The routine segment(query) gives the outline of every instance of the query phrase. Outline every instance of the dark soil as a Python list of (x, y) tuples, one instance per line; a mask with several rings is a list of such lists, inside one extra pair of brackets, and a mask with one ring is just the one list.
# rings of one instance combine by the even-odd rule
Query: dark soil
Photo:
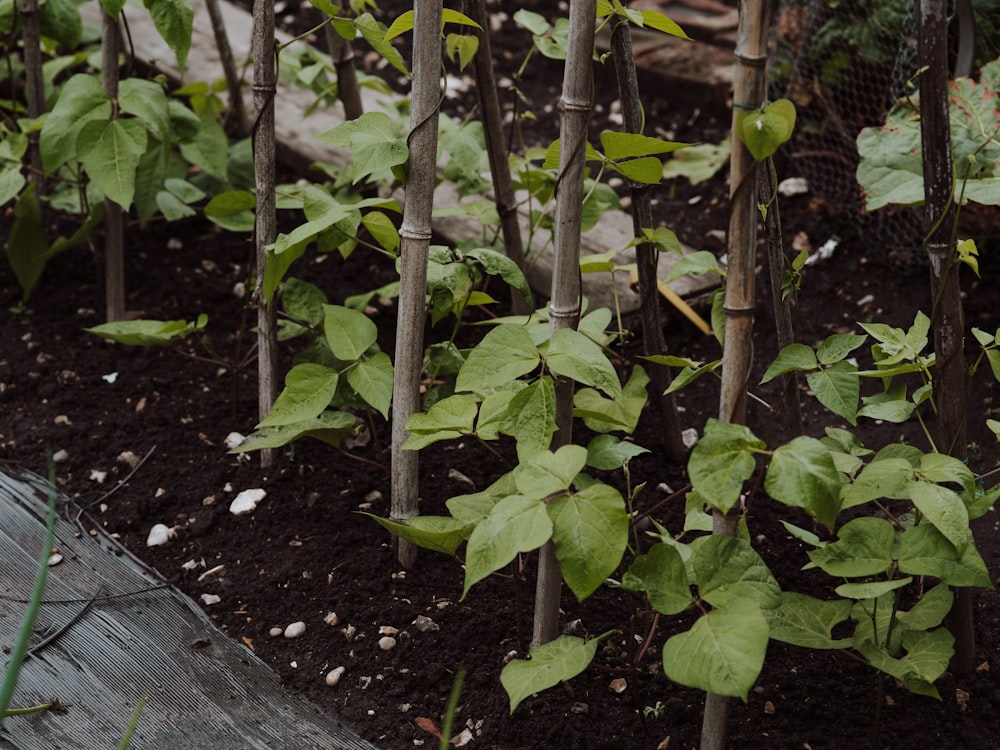
[[(127, 241), (128, 309), (157, 320), (209, 316), (211, 355), (194, 339), (177, 350), (138, 349), (105, 343), (81, 329), (102, 322), (98, 263), (85, 249), (67, 253), (49, 265), (26, 310), (14, 312), (21, 294), (6, 266), (0, 273), (0, 457), (44, 474), (52, 451), (69, 454), (56, 467), (59, 486), (87, 508), (92, 526), (101, 526), (193, 598), (216, 593), (222, 601), (205, 608), (221, 628), (274, 667), (291, 689), (303, 693), (385, 750), (437, 745), (421, 717), (438, 725), (457, 671), (468, 669), (455, 726), (471, 728), (471, 748), (612, 748), (619, 750), (697, 747), (703, 695), (670, 683), (661, 673), (658, 651), (666, 638), (690, 624), (688, 618), (660, 617), (644, 657), (633, 661), (653, 622), (643, 600), (604, 588), (582, 604), (564, 595), (564, 624), (582, 635), (616, 631), (584, 674), (524, 702), (512, 717), (497, 675), (510, 653), (526, 654), (533, 583), (530, 559), (522, 578), (498, 574), (475, 587), (463, 602), (461, 561), (423, 552), (414, 570), (402, 571), (393, 561), (388, 535), (358, 510), (389, 514), (388, 429), (378, 423), (371, 443), (339, 452), (317, 442), (298, 441), (270, 473), (228, 454), (223, 443), (229, 431), (250, 432), (256, 422), (255, 365), (237, 367), (250, 338), (244, 301), (232, 289), (247, 277), (248, 241), (199, 222), (134, 228)], [(914, 696), (888, 679), (880, 698), (874, 672), (837, 653), (808, 651), (772, 642), (765, 668), (746, 705), (733, 700), (729, 732), (733, 748), (1000, 748), (999, 622), (997, 593), (976, 591), (978, 671), (967, 677), (944, 676), (939, 683), (942, 701)], [(929, 308), (926, 273), (906, 275), (802, 196), (781, 205), (786, 242), (803, 232), (815, 248), (836, 231), (846, 238), (831, 261), (809, 269), (798, 312), (800, 339), (813, 343), (866, 319), (908, 326), (917, 308)], [(691, 246), (721, 251), (727, 211), (725, 175), (697, 188), (678, 183), (661, 189), (656, 214)], [(421, 455), (422, 510), (442, 513), (444, 499), (470, 490), (466, 478), (480, 490), (506, 470), (473, 442), (440, 444)], [(806, 554), (777, 521), (790, 513), (751, 493), (747, 521), (757, 545), (784, 586), (824, 596), (822, 577), (801, 570)], [(308, 255), (291, 272), (322, 287), (333, 303), (393, 279), (392, 263), (359, 250), (350, 257)], [(649, 102), (649, 113), (679, 140), (719, 140), (727, 120), (725, 101), (693, 109), (699, 92), (681, 92), (668, 100)], [(636, 502), (640, 512), (685, 486), (684, 467), (666, 466), (652, 454), (632, 461), (632, 483), (646, 483)], [(994, 405), (991, 386), (972, 391), (972, 467), (984, 473), (997, 463), (996, 439), (979, 422)], [(988, 280), (966, 279), (969, 324), (994, 331), (1000, 316), (991, 292), (997, 279), (988, 256), (982, 260)], [(707, 377), (679, 394), (685, 426), (700, 428), (717, 412), (717, 387)], [(698, 359), (717, 358), (718, 346), (680, 320), (667, 321), (672, 352)], [(753, 384), (776, 352), (765, 280), (761, 275)], [(782, 421), (754, 400), (748, 423), (772, 447), (794, 437)], [(991, 512), (976, 527), (981, 553), (992, 572), (1000, 570), (997, 522)], [(923, 445), (912, 426), (866, 425), (859, 432), (870, 447), (905, 437)], [(268, 496), (252, 515), (236, 517), (227, 510), (235, 492), (264, 487)], [(392, 352), (394, 308), (382, 307), (374, 315), (383, 349)], [(806, 398), (808, 433), (819, 436), (835, 420)], [(145, 537), (155, 522), (179, 527), (176, 540), (148, 549)], [(684, 500), (676, 498), (653, 514), (670, 528), (679, 529)], [(639, 444), (658, 450), (656, 418), (646, 414), (635, 437)], [(268, 634), (297, 620), (307, 623), (306, 635), (294, 641)], [(148, 457), (120, 489), (107, 494), (128, 472), (122, 453)], [(384, 652), (377, 646), (382, 626), (398, 628), (396, 649)], [(323, 677), (337, 666), (347, 667), (340, 684), (328, 688)], [(439, 629), (422, 632), (413, 625), (418, 616), (430, 617)], [(621, 694), (609, 687), (620, 676), (628, 682)], [(520, 38), (506, 49), (524, 49)], [(430, 336), (448, 336), (444, 325)], [(781, 174), (795, 175), (793, 162)]]

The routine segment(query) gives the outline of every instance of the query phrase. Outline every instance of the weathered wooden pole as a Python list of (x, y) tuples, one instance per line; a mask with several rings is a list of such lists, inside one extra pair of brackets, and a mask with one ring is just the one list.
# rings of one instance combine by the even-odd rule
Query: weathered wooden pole
[[(107, 322), (119, 321), (124, 318), (125, 306), (124, 233), (123, 208), (106, 196), (104, 200), (105, 208), (105, 250), (104, 254), (106, 315)], [(114, 103), (118, 96), (120, 43), (118, 17), (110, 15), (106, 10), (102, 14), (102, 85), (105, 93)], [(117, 116), (117, 104), (115, 104), (114, 116)]]

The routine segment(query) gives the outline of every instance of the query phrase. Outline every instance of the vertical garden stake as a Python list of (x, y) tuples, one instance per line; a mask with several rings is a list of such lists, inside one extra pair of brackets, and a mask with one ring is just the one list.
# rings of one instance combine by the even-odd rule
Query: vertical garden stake
[[(18, 8), (21, 24), (26, 87), (25, 91), (28, 116), (33, 119), (41, 116), (45, 109), (44, 81), (41, 52), (41, 39), (38, 0), (20, 0)], [(36, 185), (35, 194), (40, 197), (44, 191), (44, 175), (39, 147), (39, 131), (33, 128), (29, 134), (29, 156), (31, 168), (30, 180)]]
[[(666, 352), (660, 316), (657, 273), (659, 254), (653, 243), (645, 242), (635, 248), (639, 284), (640, 308), (644, 355), (658, 355)], [(617, 16), (612, 32), (612, 48), (625, 128), (628, 133), (641, 134), (643, 120), (629, 21)], [(672, 394), (665, 394), (671, 379), (669, 370), (661, 366), (653, 366), (650, 386), (655, 390), (661, 429), (661, 437), (667, 458), (676, 465), (681, 462), (686, 452), (681, 436), (681, 426), (675, 400)], [(630, 180), (634, 232), (637, 238), (643, 237), (643, 229), (653, 229), (652, 206), (649, 193), (649, 186)]]
[(206, 0), (206, 4), (227, 86), (230, 103), (230, 113), (233, 130), (241, 137), (247, 135), (248, 120), (239, 78), (219, 5), (219, 0)]
[[(968, 371), (963, 352), (964, 319), (954, 233), (955, 205), (954, 200), (956, 188), (951, 146), (948, 83), (947, 0), (920, 0), (918, 10), (918, 49), (923, 72), (919, 79), (924, 196), (925, 249), (929, 258), (936, 375), (934, 393), (937, 409), (937, 446), (940, 451), (963, 460), (967, 454), (966, 420), (967, 416), (966, 400)], [(957, 588), (948, 626), (956, 639), (952, 667), (958, 674), (969, 674), (974, 670), (975, 640), (970, 588)]]
[[(124, 229), (123, 210), (121, 206), (109, 198), (105, 197), (105, 249), (104, 253), (106, 316), (107, 323), (124, 319), (125, 291), (124, 266)], [(119, 77), (119, 60), (120, 44), (118, 18), (105, 10), (102, 14), (102, 83), (104, 91), (113, 104), (114, 110), (113, 116), (117, 116), (117, 104)]]
[[(256, 113), (253, 130), (253, 144), (256, 198), (255, 233), (256, 281), (254, 295), (258, 313), (258, 409), (260, 421), (265, 419), (278, 396), (277, 361), (276, 310), (264, 293), (264, 281), (268, 246), (274, 242), (276, 233), (275, 160), (275, 125), (274, 100), (276, 88), (274, 4), (265, 0), (255, 0), (253, 8), (253, 36), (252, 40), (254, 105)], [(276, 460), (276, 449), (263, 449), (261, 453), (261, 468), (270, 468)]]
[(354, 61), (354, 52), (352, 43), (341, 36), (335, 29), (331, 21), (325, 27), (325, 37), (336, 75), (338, 97), (344, 109), (345, 120), (353, 120), (359, 118), (364, 112)]
[[(413, 54), (413, 84), (410, 122), (408, 171), (404, 202), (404, 213), (400, 233), (400, 289), (396, 335), (392, 416), (391, 519), (402, 520), (418, 514), (419, 474), (418, 452), (402, 450), (407, 435), (405, 424), (410, 416), (420, 410), (420, 383), (423, 355), (423, 331), (426, 315), (426, 281), (429, 244), (432, 236), (431, 219), (435, 179), (442, 66), (441, 50), (442, 0), (426, 0), (415, 4)], [(396, 537), (396, 556), (401, 566), (410, 567), (415, 563), (417, 549), (413, 544)]]
[[(559, 104), (561, 113), (559, 165), (556, 187), (555, 248), (551, 298), (549, 311), (552, 330), (577, 327), (580, 316), (580, 250), (585, 152), (592, 107), (593, 89), (592, 63), (596, 15), (596, 0), (573, 0), (570, 4), (569, 30), (562, 95)], [(562, 573), (550, 540), (539, 551), (532, 647), (549, 642), (558, 636), (558, 620)], [(555, 416), (556, 430), (550, 447), (554, 450), (572, 441), (573, 398), (573, 381), (559, 377), (555, 382)]]
[[(723, 422), (744, 424), (746, 415), (746, 388), (752, 365), (752, 337), (754, 305), (754, 278), (757, 220), (756, 201), (756, 161), (737, 135), (740, 108), (762, 106), (766, 91), (768, 0), (744, 0), (740, 3), (736, 50), (732, 151), (730, 166), (730, 217), (728, 231), (728, 268), (724, 306), (726, 318), (719, 419)], [(706, 698), (701, 739), (701, 750), (724, 750), (729, 708), (728, 697), (708, 693)], [(727, 514), (713, 511), (713, 533), (737, 536), (738, 516), (734, 511)]]
[[(466, 7), (470, 18), (481, 26), (478, 31), (479, 47), (474, 59), (474, 71), (478, 101), (483, 124), (497, 211), (501, 221), (505, 253), (524, 274), (526, 270), (524, 251), (518, 216), (516, 199), (509, 167), (508, 154), (502, 130), (502, 118), (494, 73), (489, 31), (489, 22), (484, 0), (468, 0)], [(517, 290), (511, 289), (511, 309), (514, 314), (526, 314), (531, 312), (523, 297)]]

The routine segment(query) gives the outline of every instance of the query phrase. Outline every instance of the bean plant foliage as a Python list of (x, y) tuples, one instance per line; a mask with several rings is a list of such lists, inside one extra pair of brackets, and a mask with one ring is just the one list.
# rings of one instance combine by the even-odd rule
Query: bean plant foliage
[[(665, 617), (688, 613), (689, 629), (670, 635), (662, 649), (663, 671), (671, 680), (715, 694), (746, 699), (763, 667), (770, 640), (821, 650), (845, 650), (919, 694), (932, 696), (953, 652), (953, 637), (942, 624), (952, 605), (951, 587), (993, 587), (969, 526), (1000, 498), (964, 463), (939, 451), (923, 424), (935, 406), (935, 356), (927, 351), (931, 321), (921, 312), (906, 330), (871, 321), (817, 343), (786, 346), (764, 373), (761, 383), (799, 371), (830, 418), (820, 437), (802, 435), (772, 448), (746, 426), (709, 420), (689, 457), (684, 526), (637, 532), (634, 501), (642, 486), (622, 491), (603, 480), (649, 450), (631, 439), (647, 401), (648, 367), (678, 367), (671, 393), (721, 366), (669, 354), (629, 363), (617, 348), (626, 334), (614, 310), (585, 308), (577, 327), (553, 330), (546, 310), (479, 321), (484, 334), (468, 349), (454, 344), (472, 309), (496, 304), (487, 281), (507, 285), (534, 307), (524, 272), (502, 252), (496, 206), (485, 197), (490, 185), (482, 125), (441, 116), (440, 145), (445, 164), (440, 179), (453, 181), (461, 201), (437, 211), (475, 216), (484, 226), (479, 241), (430, 247), (425, 300), (429, 323), (449, 329), (425, 352), (423, 409), (407, 419), (405, 449), (417, 451), (448, 441), (472, 441), (501, 461), (500, 444), (512, 445), (517, 461), (484, 490), (447, 499), (447, 514), (396, 520), (370, 516), (393, 535), (464, 562), (463, 599), (476, 585), (551, 541), (567, 588), (582, 601), (604, 586), (628, 592)], [(49, 111), (35, 122), (17, 114), (4, 120), (0, 156), (0, 204), (15, 204), (7, 254), (27, 298), (46, 261), (87, 236), (99, 220), (105, 196), (143, 219), (178, 219), (200, 212), (228, 230), (250, 231), (254, 204), (246, 141), (231, 142), (220, 124), (216, 82), (190, 83), (172, 92), (164, 80), (126, 79), (111, 99), (92, 70), (73, 2), (48, 0), (42, 6)], [(304, 219), (270, 245), (261, 293), (281, 310), (280, 340), (296, 342), (297, 352), (272, 410), (236, 452), (283, 447), (307, 437), (337, 446), (392, 410), (393, 365), (365, 308), (400, 293), (397, 282), (338, 301), (291, 273), (305, 253), (373, 252), (400, 261), (399, 205), (386, 195), (407, 183), (409, 162), (406, 106), (364, 114), (319, 136), (325, 144), (351, 150), (352, 162), (342, 169), (325, 168), (325, 181), (279, 187), (278, 207)], [(655, 186), (687, 145), (645, 135), (605, 132), (578, 153), (596, 169), (585, 178), (584, 230), (620, 204), (607, 176)], [(711, 512), (743, 512), (755, 476), (762, 492), (787, 509), (785, 528), (808, 549), (802, 564), (825, 578), (825, 598), (785, 589), (757, 551), (744, 516), (739, 537), (711, 535)], [(956, 163), (966, 199), (994, 203), (996, 124), (996, 63), (985, 67), (979, 81), (956, 82)], [(870, 206), (918, 200), (913, 160), (911, 111), (902, 104), (883, 129), (868, 131), (859, 141)], [(584, 671), (607, 633), (590, 639), (565, 634), (506, 664), (500, 676), (513, 712), (525, 698)], [(524, 148), (507, 159), (527, 213), (529, 258), (552, 243), (560, 145), (557, 139), (545, 148)], [(345, 8), (325, 0), (310, 0), (343, 39), (362, 38), (397, 70), (409, 72), (390, 40), (413, 29), (412, 13), (384, 27), (358, 1)], [(759, 161), (768, 158), (790, 136), (796, 115), (790, 102), (778, 101), (741, 114), (736, 132)], [(130, 321), (95, 327), (93, 333), (131, 346), (165, 345), (202, 332), (207, 320)], [(183, 69), (192, 34), (190, 5), (182, 0), (144, 3)], [(567, 25), (521, 9), (514, 20), (533, 36), (532, 54), (565, 60)], [(915, 420), (929, 438), (926, 452), (909, 444), (865, 445), (857, 428), (865, 419), (894, 423)], [(450, 62), (462, 70), (478, 52), (471, 18), (449, 9), (442, 27)], [(597, 2), (598, 23), (624, 18), (636, 26), (687, 39), (682, 29), (660, 12), (631, 10), (618, 0)], [(557, 386), (573, 386), (573, 413), (595, 437), (554, 448)], [(328, 59), (297, 57), (291, 75), (323, 98)], [(982, 362), (1000, 382), (1000, 333), (973, 329)], [(710, 252), (679, 259), (670, 278), (689, 273), (726, 275)], [(680, 255), (678, 238), (666, 227), (645, 227), (635, 242)], [(47, 191), (26, 180), (26, 154), (32, 132), (37, 132)], [(43, 208), (74, 218), (72, 236), (50, 241), (41, 218)], [(610, 253), (583, 259), (580, 272), (617, 272)], [(0, 30), (15, 30), (14, 0), (0, 0)], [(724, 343), (720, 295), (712, 315), (714, 334)], [(125, 2), (103, 0), (108, 13), (122, 13)]]

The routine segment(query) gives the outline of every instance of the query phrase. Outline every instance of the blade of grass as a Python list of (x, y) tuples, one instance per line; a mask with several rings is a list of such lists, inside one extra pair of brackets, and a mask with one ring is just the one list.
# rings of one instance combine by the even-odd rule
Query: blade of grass
[(457, 674), (454, 682), (445, 713), (439, 746), (439, 750), (449, 750), (450, 739), (452, 735), (453, 723), (459, 698), (466, 673), (465, 667), (462, 667)]
[(128, 725), (126, 731), (117, 747), (117, 750), (127, 750), (138, 723), (139, 719), (148, 699), (143, 695), (132, 714)]

